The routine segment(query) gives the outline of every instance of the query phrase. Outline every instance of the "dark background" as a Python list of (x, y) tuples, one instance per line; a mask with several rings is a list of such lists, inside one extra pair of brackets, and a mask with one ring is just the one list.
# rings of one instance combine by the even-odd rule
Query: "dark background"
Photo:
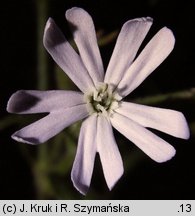
[[(51, 6), (48, 12), (49, 16), (53, 18), (68, 36), (69, 32), (66, 28), (64, 13), (67, 9), (73, 6), (80, 6), (87, 10), (92, 16), (97, 29), (104, 29), (106, 33), (121, 28), (122, 24), (129, 19), (145, 16), (150, 16), (154, 19), (154, 23), (148, 37), (154, 35), (161, 27), (166, 26), (172, 29), (176, 38), (176, 44), (174, 50), (166, 60), (140, 87), (133, 95), (133, 97), (146, 96), (161, 93), (175, 92), (192, 88), (195, 84), (194, 70), (195, 66), (194, 56), (195, 50), (195, 17), (193, 1), (149, 0), (130, 0), (126, 1), (122, 0), (118, 1), (88, 0), (73, 1), (65, 0), (51, 0)], [(2, 118), (7, 115), (6, 110), (6, 104), (11, 94), (20, 89), (35, 89), (36, 78), (36, 66), (37, 62), (36, 57), (37, 50), (36, 45), (36, 35), (37, 17), (35, 1), (31, 0), (9, 0), (2, 1), (0, 9), (0, 40), (1, 44), (0, 52), (1, 56), (0, 65), (0, 117)], [(110, 194), (108, 198), (115, 199), (195, 199), (195, 148), (193, 128), (191, 127), (191, 138), (187, 141), (178, 139), (162, 134), (158, 133), (176, 148), (177, 152), (176, 156), (170, 161), (162, 164), (158, 164), (154, 162), (146, 156), (143, 162), (138, 164), (134, 170), (130, 172), (125, 168), (125, 174), (118, 183), (111, 193), (109, 193), (101, 174), (101, 180), (95, 178), (96, 174), (93, 176), (91, 188), (99, 188), (99, 181), (103, 184), (103, 190)], [(18, 146), (22, 145), (10, 139), (10, 135), (19, 128), (14, 126), (4, 130), (0, 130), (0, 199), (36, 199), (32, 173)], [(165, 107), (178, 110), (183, 112), (191, 126), (195, 119), (194, 109), (195, 109), (194, 97), (192, 99), (160, 104)], [(104, 60), (105, 68), (108, 63), (115, 42), (101, 48), (101, 53)], [(130, 151), (135, 148), (124, 138), (120, 137), (121, 142), (125, 142)], [(99, 198), (104, 200), (104, 197), (100, 195)], [(120, 136), (117, 132), (115, 136)], [(34, 149), (30, 147), (32, 152)]]

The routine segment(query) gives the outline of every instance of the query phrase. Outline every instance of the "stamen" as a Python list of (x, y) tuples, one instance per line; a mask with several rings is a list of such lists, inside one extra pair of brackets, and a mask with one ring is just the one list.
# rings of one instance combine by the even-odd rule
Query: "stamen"
[(85, 95), (86, 103), (87, 101), (88, 109), (90, 114), (97, 113), (98, 115), (101, 114), (108, 116), (113, 114), (115, 109), (118, 108), (119, 104), (119, 103), (122, 98), (116, 91), (112, 92), (112, 87), (105, 83), (99, 83), (93, 91), (88, 94)]

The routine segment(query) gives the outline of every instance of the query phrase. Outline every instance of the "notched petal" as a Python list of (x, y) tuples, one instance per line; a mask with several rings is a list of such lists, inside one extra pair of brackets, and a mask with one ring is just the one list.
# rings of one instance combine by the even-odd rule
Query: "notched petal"
[(31, 144), (37, 144), (46, 142), (48, 140), (60, 132), (65, 128), (74, 123), (87, 117), (88, 116), (88, 112), (85, 104), (81, 105), (67, 108), (63, 110), (52, 112), (46, 116), (39, 120), (25, 127), (20, 130), (15, 132), (12, 136), (13, 139), (17, 141), (26, 143)]
[(19, 90), (11, 96), (8, 102), (7, 107), (7, 111), (10, 113), (20, 113), (24, 112), (28, 110), (34, 106), (38, 103), (39, 103), (40, 99), (34, 95), (29, 94), (28, 92), (23, 90)]
[(172, 146), (168, 143), (145, 128), (141, 126), (137, 123), (117, 113), (116, 113), (111, 120), (113, 126), (128, 139), (131, 141), (151, 158), (157, 162), (160, 163), (170, 160), (175, 154), (175, 150), (173, 146)]
[(111, 84), (115, 86), (117, 86), (121, 79), (124, 77), (125, 73), (129, 67), (132, 63), (136, 55), (138, 50), (149, 30), (152, 24), (152, 18), (148, 17), (142, 17), (144, 18), (139, 18), (130, 20), (125, 23), (122, 28), (119, 35), (118, 36), (115, 47), (108, 66), (105, 77), (105, 82)]
[(65, 37), (62, 32), (59, 28), (51, 18), (50, 17), (48, 21), (47, 21), (44, 33), (43, 39), (43, 43), (46, 49), (52, 57), (54, 60), (61, 68), (80, 89), (83, 93), (89, 89), (94, 86), (93, 82), (80, 57), (72, 47)]
[(154, 107), (126, 102), (122, 102), (119, 108), (115, 111), (117, 112), (136, 122), (145, 127), (153, 128), (179, 138), (188, 139), (189, 137), (189, 130), (187, 122), (183, 114), (180, 112), (173, 110)]
[[(65, 39), (60, 33), (59, 30), (56, 25), (53, 19), (51, 18), (49, 18), (47, 22), (45, 27), (43, 39), (43, 43), (45, 47), (54, 47), (67, 41)], [(55, 34), (55, 32), (58, 32), (58, 34)]]
[(40, 143), (39, 140), (33, 137), (21, 137), (16, 133), (18, 132), (14, 133), (11, 137), (13, 139), (18, 142), (24, 143), (28, 144), (35, 145)]
[(95, 156), (96, 156), (96, 152), (97, 146), (96, 148), (97, 141), (96, 143), (97, 120), (96, 115), (92, 115), (84, 121), (81, 127), (78, 144), (76, 155), (73, 165), (72, 171), (71, 174), (71, 178), (74, 186), (78, 191), (84, 195), (86, 194), (90, 185), (92, 175), (93, 171)]
[(83, 94), (79, 92), (74, 91), (56, 90), (43, 91), (35, 90), (20, 90), (13, 94), (8, 102), (7, 111), (11, 113), (29, 114), (30, 113), (48, 113), (54, 111), (61, 110), (70, 107), (82, 104), (84, 104)]
[(164, 61), (174, 48), (175, 40), (174, 36), (172, 31), (166, 27), (164, 27), (158, 31), (145, 47), (139, 55), (128, 69), (125, 74), (122, 78), (118, 86), (119, 91), (122, 96), (124, 97), (129, 94), (141, 84), (145, 79), (147, 77)]
[(84, 10), (80, 8), (74, 7), (66, 11), (66, 18), (68, 21), (70, 25), (76, 45), (77, 45), (79, 52), (83, 62), (95, 84), (98, 82), (103, 82), (104, 72), (103, 64), (97, 42), (96, 33), (93, 21), (90, 15)]

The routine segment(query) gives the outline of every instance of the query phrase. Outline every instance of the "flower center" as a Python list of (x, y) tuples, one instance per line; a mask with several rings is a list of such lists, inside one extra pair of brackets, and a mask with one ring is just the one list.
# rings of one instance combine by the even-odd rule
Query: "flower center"
[(100, 114), (109, 115), (113, 114), (113, 112), (119, 105), (119, 103), (122, 98), (115, 90), (113, 93), (112, 87), (105, 83), (99, 83), (93, 91), (88, 94), (85, 94), (85, 98), (88, 106), (89, 112), (90, 114), (95, 113)]

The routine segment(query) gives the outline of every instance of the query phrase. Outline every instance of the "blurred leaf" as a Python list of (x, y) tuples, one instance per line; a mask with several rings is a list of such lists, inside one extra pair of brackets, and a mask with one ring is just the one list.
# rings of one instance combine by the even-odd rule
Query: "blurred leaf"
[(48, 12), (50, 1), (48, 0), (36, 0), (37, 24), (37, 88), (40, 90), (46, 90), (48, 87), (49, 82), (48, 71), (48, 62), (49, 60), (45, 50), (43, 46), (42, 37), (43, 39), (43, 31), (45, 27), (46, 22), (48, 18)]
[(190, 123), (189, 127), (190, 125), (191, 135), (194, 136), (195, 136), (195, 122), (194, 122)]
[(64, 90), (78, 90), (78, 88), (76, 86), (70, 79), (66, 74), (65, 72), (60, 69), (56, 64), (55, 66), (55, 71), (54, 75), (55, 74), (57, 89)]
[(34, 177), (37, 193), (38, 199), (49, 199), (50, 197), (54, 197), (56, 196), (53, 187), (52, 183), (50, 178), (48, 178), (48, 174), (44, 166), (41, 166), (44, 164), (36, 163), (35, 164), (33, 168)]
[(184, 100), (195, 99), (195, 88), (191, 88), (191, 89), (181, 91), (170, 93), (162, 94), (151, 96), (140, 98), (134, 99), (133, 102), (143, 104), (151, 105), (166, 102), (164, 101), (175, 100)]
[(21, 116), (16, 115), (12, 116), (14, 115), (7, 115), (7, 116), (1, 119), (0, 120), (0, 130), (6, 129), (6, 128), (11, 126), (21, 121)]
[(99, 39), (98, 37), (98, 44), (100, 47), (103, 46), (107, 45), (115, 40), (118, 35), (118, 30), (114, 30), (116, 31), (113, 31), (110, 33), (100, 37)]

